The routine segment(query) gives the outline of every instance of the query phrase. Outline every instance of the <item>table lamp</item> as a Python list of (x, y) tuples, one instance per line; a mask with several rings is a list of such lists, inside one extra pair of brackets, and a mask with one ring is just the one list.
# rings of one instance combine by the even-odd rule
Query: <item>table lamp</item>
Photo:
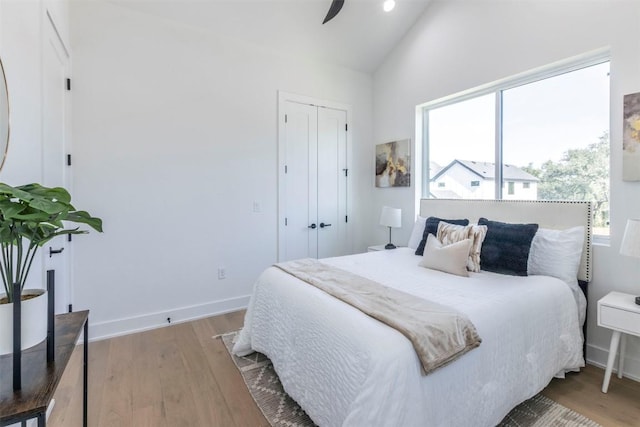
[(385, 245), (385, 249), (395, 249), (396, 247), (391, 241), (391, 228), (401, 228), (401, 209), (384, 206), (381, 213), (380, 220), (380, 225), (384, 226), (389, 227), (389, 244)]
[[(621, 245), (620, 252), (623, 255), (638, 258), (640, 258), (640, 219), (629, 219), (627, 222)], [(635, 303), (640, 305), (640, 297), (635, 297)]]

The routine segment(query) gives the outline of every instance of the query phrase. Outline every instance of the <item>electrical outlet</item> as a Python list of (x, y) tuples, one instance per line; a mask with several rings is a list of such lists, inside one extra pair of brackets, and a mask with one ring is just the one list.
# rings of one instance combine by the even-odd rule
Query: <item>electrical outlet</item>
[(261, 206), (259, 202), (255, 201), (253, 203), (253, 212), (256, 213), (260, 213), (261, 211)]
[(221, 280), (226, 278), (226, 272), (225, 268), (218, 268), (218, 279)]

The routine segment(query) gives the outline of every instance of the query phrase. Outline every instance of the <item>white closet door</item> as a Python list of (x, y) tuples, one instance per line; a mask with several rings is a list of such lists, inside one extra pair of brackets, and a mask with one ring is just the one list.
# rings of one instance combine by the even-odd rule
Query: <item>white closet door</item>
[(317, 121), (317, 107), (293, 102), (286, 102), (286, 121), (284, 131), (284, 146), (286, 172), (284, 176), (284, 196), (285, 224), (281, 224), (281, 230), (284, 234), (284, 248), (281, 248), (280, 261), (290, 260), (309, 257), (317, 258), (317, 142), (318, 138)]
[(329, 108), (319, 107), (318, 112), (317, 178), (318, 186), (317, 197), (318, 217), (318, 245), (317, 258), (323, 258), (342, 255), (346, 254), (346, 168), (346, 111)]
[(281, 160), (280, 191), (279, 260), (283, 261), (308, 257), (315, 258), (322, 258), (342, 255), (348, 253), (347, 213), (347, 132), (346, 128), (347, 112), (340, 109), (316, 106), (311, 104), (286, 100), (281, 105), (284, 120), (280, 123), (280, 146)]
[[(43, 179), (45, 185), (51, 187), (58, 186), (68, 188), (66, 176), (65, 155), (68, 131), (68, 94), (65, 87), (69, 60), (67, 52), (50, 20), (46, 18), (43, 24), (44, 29), (43, 52)], [(72, 293), (69, 275), (69, 254), (68, 245), (65, 236), (60, 236), (48, 242), (42, 249), (46, 270), (55, 270), (55, 313), (63, 313), (68, 311), (68, 305), (72, 303)], [(50, 255), (50, 248), (55, 252)]]

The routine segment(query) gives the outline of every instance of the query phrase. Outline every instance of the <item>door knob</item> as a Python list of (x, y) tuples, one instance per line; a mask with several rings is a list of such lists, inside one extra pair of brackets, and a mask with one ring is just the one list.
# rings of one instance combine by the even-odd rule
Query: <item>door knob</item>
[(58, 254), (63, 252), (64, 248), (55, 249), (55, 250), (51, 247), (49, 247), (49, 253), (50, 259), (54, 254)]
[(317, 224), (313, 223), (309, 226), (308, 227), (308, 228), (313, 229), (317, 228), (316, 227), (316, 225)]
[(320, 223), (320, 228), (330, 227), (332, 225), (330, 224)]

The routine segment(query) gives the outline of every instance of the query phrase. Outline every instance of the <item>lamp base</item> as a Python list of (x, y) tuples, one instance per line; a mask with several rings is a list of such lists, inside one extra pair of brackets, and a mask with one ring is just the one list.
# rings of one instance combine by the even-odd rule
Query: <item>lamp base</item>
[[(389, 250), (390, 249), (394, 249), (397, 247), (394, 245), (395, 244), (389, 243), (385, 245), (385, 249)], [(638, 298), (640, 298), (639, 296)]]
[(640, 305), (640, 296), (636, 297), (635, 298), (635, 304)]

